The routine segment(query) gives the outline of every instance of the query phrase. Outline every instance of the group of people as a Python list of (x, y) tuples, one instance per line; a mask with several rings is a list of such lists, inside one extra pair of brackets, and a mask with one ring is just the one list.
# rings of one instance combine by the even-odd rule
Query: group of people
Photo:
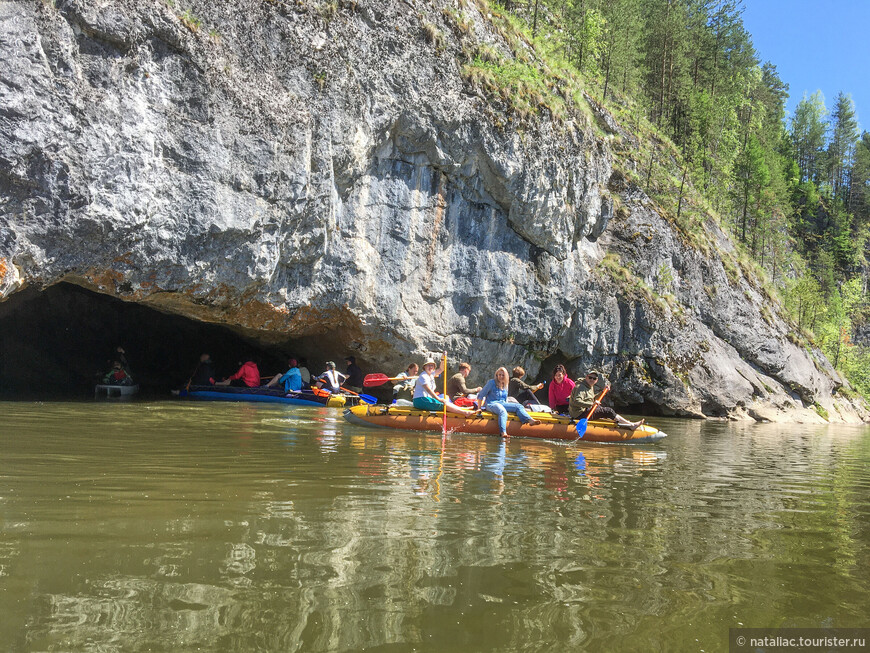
[(363, 387), (363, 374), (353, 355), (345, 358), (347, 364), (346, 373), (338, 372), (333, 361), (326, 362), (326, 369), (320, 376), (312, 377), (305, 358), (289, 357), (287, 361), (288, 367), (287, 371), (270, 377), (262, 377), (256, 362), (251, 357), (239, 362), (239, 368), (235, 373), (221, 380), (216, 380), (215, 368), (209, 353), (203, 353), (198, 365), (190, 380), (190, 385), (200, 385), (231, 386), (253, 388), (263, 387), (267, 388), (280, 387), (286, 392), (297, 391), (314, 387), (322, 388), (335, 395), (345, 389), (358, 394)]
[[(472, 367), (466, 362), (459, 363), (459, 371), (446, 381), (446, 395), (439, 395), (435, 379), (444, 373), (445, 352), (440, 364), (431, 359), (424, 361), (421, 372), (416, 363), (412, 363), (405, 371), (394, 377), (394, 401), (410, 401), (415, 408), (432, 411), (443, 411), (470, 416), (486, 411), (496, 415), (502, 437), (506, 435), (508, 413), (517, 415), (522, 424), (535, 425), (541, 423), (529, 414), (527, 407), (537, 410), (541, 409), (536, 393), (544, 387), (543, 383), (531, 385), (523, 381), (525, 370), (517, 365), (509, 376), (506, 367), (499, 367), (492, 378), (481, 387), (469, 388), (466, 383)], [(575, 382), (570, 379), (564, 366), (560, 364), (555, 367), (549, 389), (549, 407), (553, 412), (569, 414), (572, 418), (609, 419), (626, 428), (637, 429), (644, 421), (633, 422), (616, 413), (612, 408), (601, 406), (596, 400), (599, 393), (597, 387), (602, 377), (597, 371), (591, 371)], [(604, 380), (602, 390), (610, 385)]]

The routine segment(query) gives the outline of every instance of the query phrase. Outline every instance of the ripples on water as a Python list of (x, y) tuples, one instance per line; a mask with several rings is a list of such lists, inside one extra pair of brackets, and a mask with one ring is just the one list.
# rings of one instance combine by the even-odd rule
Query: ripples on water
[(870, 436), (865, 428), (732, 424), (658, 420), (670, 437), (656, 446), (569, 445), (531, 440), (409, 434), (361, 428), (345, 423), (338, 410), (166, 402), (109, 404), (3, 404), (0, 431), (0, 650), (128, 651), (151, 650), (387, 651), (724, 650), (730, 626), (867, 626), (870, 519)]

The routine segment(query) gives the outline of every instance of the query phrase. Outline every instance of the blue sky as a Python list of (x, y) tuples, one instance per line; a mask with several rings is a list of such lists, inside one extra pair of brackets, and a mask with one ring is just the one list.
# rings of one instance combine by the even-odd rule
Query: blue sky
[(788, 110), (791, 114), (806, 90), (808, 95), (817, 90), (822, 90), (826, 106), (830, 112), (839, 91), (850, 93), (855, 104), (862, 129), (870, 129), (870, 0), (746, 0), (743, 19), (761, 61), (769, 61), (775, 65), (780, 76), (789, 86)]

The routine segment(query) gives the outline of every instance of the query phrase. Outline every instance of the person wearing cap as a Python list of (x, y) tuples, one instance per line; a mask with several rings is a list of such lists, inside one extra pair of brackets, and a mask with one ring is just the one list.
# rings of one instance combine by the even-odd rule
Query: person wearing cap
[(447, 385), (447, 394), (450, 399), (454, 400), (459, 397), (466, 397), (471, 394), (475, 394), (481, 390), (481, 387), (469, 388), (466, 385), (466, 380), (471, 371), (470, 363), (464, 362), (459, 363), (459, 371), (448, 380)]
[(282, 375), (280, 374), (275, 375), (266, 385), (266, 387), (272, 387), (278, 384), (282, 384), (285, 392), (298, 391), (302, 389), (302, 379), (300, 371), (297, 365), (297, 359), (290, 357), (288, 361), (289, 370)]
[(343, 374), (336, 371), (336, 364), (332, 361), (326, 361), (327, 370), (316, 379), (318, 386), (327, 390), (333, 394), (338, 394), (341, 390), (341, 384), (348, 378)]
[(440, 412), (444, 410), (445, 405), (448, 412), (467, 415), (473, 415), (475, 411), (466, 410), (457, 406), (451, 402), (447, 398), (443, 401), (437, 396), (435, 378), (443, 373), (443, 358), (442, 364), (438, 365), (430, 358), (423, 363), (423, 371), (419, 374), (414, 388), (413, 405), (417, 409)]
[[(574, 420), (587, 416), (599, 392), (595, 387), (602, 376), (598, 371), (592, 370), (583, 378), (578, 379), (569, 399), (569, 414)], [(633, 429), (637, 428), (643, 424), (645, 420), (633, 422), (617, 414), (613, 408), (598, 405), (589, 418), (593, 420), (606, 419), (615, 421), (618, 425)], [(611, 386), (605, 380), (602, 385), (602, 390)]]
[(347, 380), (344, 384), (345, 388), (353, 392), (358, 393), (362, 392), (364, 377), (361, 368), (356, 364), (354, 355), (350, 355), (345, 358), (347, 364), (346, 373)]

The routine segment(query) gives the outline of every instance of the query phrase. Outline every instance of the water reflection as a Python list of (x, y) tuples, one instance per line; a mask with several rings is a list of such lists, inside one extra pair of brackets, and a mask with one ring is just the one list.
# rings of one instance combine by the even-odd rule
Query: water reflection
[(866, 430), (669, 421), (661, 426), (672, 436), (656, 446), (578, 445), (463, 435), (400, 434), (350, 426), (333, 410), (168, 404), (7, 404), (0, 448), (0, 639), (11, 650), (289, 650), (340, 651), (389, 646), (391, 650), (723, 650), (729, 625), (861, 626), (869, 588), (864, 571), (870, 562), (870, 439)]

